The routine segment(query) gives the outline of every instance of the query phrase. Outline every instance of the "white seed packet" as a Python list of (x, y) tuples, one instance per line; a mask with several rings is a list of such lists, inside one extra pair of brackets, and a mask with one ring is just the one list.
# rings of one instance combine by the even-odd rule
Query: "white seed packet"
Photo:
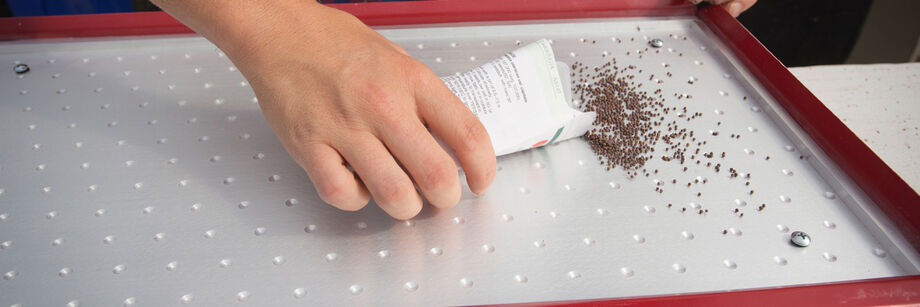
[(546, 39), (541, 39), (511, 52), (499, 58), (463, 74), (444, 77), (440, 78), (479, 119), (488, 131), (495, 153), (499, 156), (546, 145), (583, 135), (591, 127), (596, 115), (594, 112), (582, 112), (574, 108), (571, 95), (571, 82), (567, 65), (556, 62), (551, 45)]

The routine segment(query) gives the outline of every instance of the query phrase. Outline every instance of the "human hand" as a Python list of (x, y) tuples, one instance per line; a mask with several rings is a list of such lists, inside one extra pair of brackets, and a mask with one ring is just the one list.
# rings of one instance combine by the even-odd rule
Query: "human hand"
[(229, 15), (209, 22), (209, 16), (186, 16), (188, 4), (177, 2), (186, 8), (175, 15), (222, 48), (250, 82), (268, 122), (289, 153), (307, 172), (322, 199), (335, 207), (349, 211), (358, 210), (368, 203), (370, 194), (384, 211), (398, 219), (410, 219), (422, 209), (422, 200), (414, 187), (412, 178), (428, 201), (436, 207), (447, 208), (457, 204), (461, 193), (457, 166), (427, 130), (426, 126), (454, 151), (465, 172), (468, 184), (473, 192), (480, 194), (490, 185), (495, 173), (495, 156), (488, 134), (481, 123), (429, 68), (411, 57), (401, 48), (378, 34), (349, 14), (308, 1), (281, 0), (277, 1), (228, 1)]
[(734, 17), (738, 17), (742, 13), (748, 9), (755, 4), (757, 0), (688, 0), (694, 4), (698, 4), (704, 2), (709, 2), (715, 5), (720, 5), (730, 14)]

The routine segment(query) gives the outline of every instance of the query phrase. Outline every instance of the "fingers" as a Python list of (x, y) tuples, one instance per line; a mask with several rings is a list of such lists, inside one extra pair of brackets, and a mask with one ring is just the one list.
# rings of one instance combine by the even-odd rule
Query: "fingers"
[(337, 208), (348, 211), (355, 211), (364, 207), (368, 202), (370, 197), (367, 189), (344, 164), (342, 158), (336, 150), (324, 144), (307, 145), (303, 165), (322, 200)]
[(456, 205), (459, 201), (461, 193), (457, 168), (450, 156), (438, 144), (415, 115), (405, 117), (392, 120), (381, 119), (385, 127), (380, 129), (381, 140), (386, 144), (392, 154), (405, 166), (428, 201), (433, 205), (440, 208), (448, 208)]
[(408, 176), (399, 166), (390, 153), (378, 139), (372, 133), (354, 135), (337, 140), (336, 147), (340, 149), (342, 155), (356, 171), (374, 198), (376, 203), (387, 213), (396, 219), (410, 219), (419, 213), (422, 207), (421, 199)]
[(734, 0), (727, 3), (722, 4), (723, 8), (727, 11), (734, 17), (738, 17), (740, 14), (748, 9), (756, 3), (756, 0)]
[(422, 118), (428, 125), (432, 132), (453, 149), (466, 175), (469, 187), (475, 194), (483, 194), (491, 184), (495, 175), (496, 161), (494, 150), (486, 129), (467, 107), (431, 71), (426, 68), (416, 76), (418, 76), (415, 96), (419, 112)]

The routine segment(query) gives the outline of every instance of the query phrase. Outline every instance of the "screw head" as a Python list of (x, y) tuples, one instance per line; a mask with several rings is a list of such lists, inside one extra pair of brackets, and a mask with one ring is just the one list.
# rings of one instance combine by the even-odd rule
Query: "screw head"
[(29, 71), (30, 69), (28, 65), (24, 64), (16, 64), (13, 68), (13, 69), (16, 74), (23, 74)]
[(791, 237), (790, 239), (793, 244), (800, 247), (805, 247), (809, 246), (811, 242), (811, 238), (810, 237), (807, 233), (800, 231), (795, 231), (791, 233)]
[(664, 44), (663, 40), (656, 38), (649, 41), (649, 45), (655, 48), (661, 48)]

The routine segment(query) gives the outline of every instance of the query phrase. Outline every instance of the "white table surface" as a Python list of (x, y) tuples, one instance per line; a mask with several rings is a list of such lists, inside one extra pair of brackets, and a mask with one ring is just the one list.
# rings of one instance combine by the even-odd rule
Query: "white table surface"
[(920, 162), (915, 151), (920, 149), (920, 62), (899, 64), (850, 65), (833, 65), (789, 68), (792, 73), (859, 137), (916, 191), (920, 191)]

